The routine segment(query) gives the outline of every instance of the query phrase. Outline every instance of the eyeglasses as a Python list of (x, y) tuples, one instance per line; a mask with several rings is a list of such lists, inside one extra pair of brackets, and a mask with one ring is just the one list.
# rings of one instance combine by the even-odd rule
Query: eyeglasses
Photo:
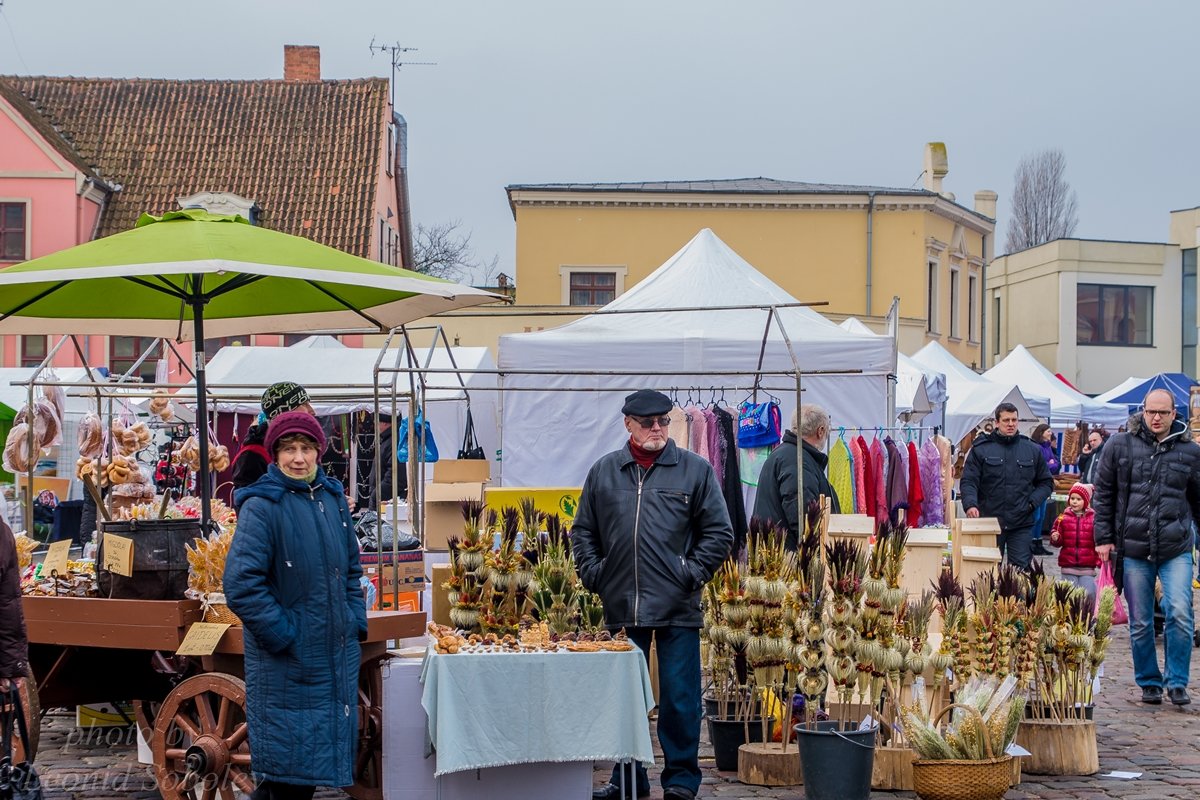
[(638, 417), (630, 417), (634, 420), (645, 430), (652, 429), (656, 423), (663, 429), (668, 428), (670, 423), (670, 416), (663, 416), (661, 417), (652, 417), (648, 418)]
[(1161, 410), (1157, 409), (1144, 409), (1142, 413), (1152, 416), (1167, 416), (1174, 413), (1174, 409)]

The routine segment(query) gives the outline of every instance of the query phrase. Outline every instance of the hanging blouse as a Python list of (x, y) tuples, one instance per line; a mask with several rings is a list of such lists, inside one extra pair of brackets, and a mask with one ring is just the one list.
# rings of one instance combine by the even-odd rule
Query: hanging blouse
[(861, 437), (851, 438), (850, 445), (853, 466), (854, 494), (853, 513), (862, 514), (866, 513), (867, 504), (866, 499), (867, 480), (865, 474), (865, 468), (869, 458), (864, 451)]
[(701, 409), (692, 406), (687, 409), (691, 421), (690, 438), (691, 450), (705, 459), (709, 461), (708, 434), (708, 423)]
[(856, 439), (863, 456), (864, 468), (864, 504), (859, 513), (874, 516), (875, 510), (876, 484), (876, 472), (878, 464), (875, 454), (871, 452), (864, 438), (861, 435)]
[(902, 505), (906, 506), (908, 501), (907, 468), (899, 447), (889, 436), (884, 442), (888, 457), (887, 486), (886, 495), (887, 499), (884, 511), (885, 515), (890, 515), (892, 511)]
[(945, 504), (942, 488), (942, 475), (941, 456), (933, 439), (928, 439), (923, 445), (918, 455), (919, 469), (924, 497), (922, 505), (922, 525), (928, 527), (946, 524)]
[(687, 450), (690, 444), (688, 432), (688, 417), (686, 412), (682, 408), (674, 407), (669, 413), (670, 423), (668, 429), (668, 437), (673, 440), (678, 447)]
[(832, 444), (829, 451), (827, 470), (827, 476), (838, 500), (838, 506), (847, 513), (853, 508), (853, 494), (851, 476), (851, 455), (844, 439), (838, 438)]
[(939, 435), (935, 439), (935, 444), (939, 452), (941, 478), (942, 484), (943, 510), (947, 522), (951, 516), (953, 480), (951, 472), (952, 467), (950, 450), (951, 444), (947, 438)]
[(774, 447), (767, 445), (762, 447), (750, 448), (737, 448), (738, 469), (741, 483), (757, 488), (763, 467)]
[(718, 425), (718, 419), (713, 409), (709, 408), (701, 409), (707, 425), (707, 437), (708, 459), (713, 467), (719, 484), (723, 482), (724, 459), (723, 455), (721, 435)]
[(874, 502), (871, 513), (878, 523), (887, 519), (888, 511), (887, 478), (888, 463), (886, 450), (883, 443), (876, 437), (872, 442), (870, 448), (871, 459), (873, 468), (874, 496)]
[(921, 480), (918, 450), (915, 442), (909, 441), (907, 445), (907, 455), (906, 462), (908, 466), (908, 500), (909, 510), (906, 516), (911, 526), (920, 526), (923, 512), (924, 493)]

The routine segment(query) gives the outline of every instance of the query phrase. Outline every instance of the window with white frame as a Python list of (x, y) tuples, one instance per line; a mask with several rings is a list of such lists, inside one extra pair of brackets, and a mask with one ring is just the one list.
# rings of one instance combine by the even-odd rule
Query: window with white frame
[(602, 306), (612, 301), (623, 293), (627, 268), (606, 266), (580, 266), (560, 266), (560, 273), (562, 280), (562, 304), (572, 306)]
[(23, 261), (27, 259), (27, 230), (28, 226), (27, 213), (27, 204), (23, 202), (0, 202), (0, 261)]
[(968, 277), (968, 308), (967, 331), (969, 342), (980, 342), (980, 316), (979, 293), (979, 276), (971, 273)]
[(933, 334), (938, 333), (938, 294), (939, 262), (935, 260), (929, 260), (927, 264), (927, 304), (927, 332)]
[(950, 272), (950, 334), (951, 338), (961, 338), (961, 329), (960, 274), (960, 270), (956, 268), (952, 268)]

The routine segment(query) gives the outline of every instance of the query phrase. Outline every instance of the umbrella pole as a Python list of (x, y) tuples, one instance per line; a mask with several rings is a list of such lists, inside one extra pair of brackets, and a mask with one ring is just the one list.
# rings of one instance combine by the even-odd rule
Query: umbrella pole
[(199, 296), (202, 283), (202, 275), (193, 275), (193, 284), (195, 293), (190, 301), (193, 313), (194, 329), (194, 360), (197, 397), (197, 419), (200, 468), (197, 472), (201, 503), (201, 529), (205, 536), (210, 532), (211, 512), (210, 504), (209, 437), (207, 411), (206, 380), (206, 359), (204, 349), (203, 309), (205, 300)]

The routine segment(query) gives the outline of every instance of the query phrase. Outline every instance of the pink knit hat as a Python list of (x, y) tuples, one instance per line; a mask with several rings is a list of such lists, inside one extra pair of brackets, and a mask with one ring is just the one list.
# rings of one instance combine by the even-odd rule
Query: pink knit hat
[(265, 440), (265, 447), (274, 459), (276, 442), (282, 437), (291, 434), (303, 434), (316, 442), (319, 454), (324, 454), (327, 444), (326, 436), (319, 422), (313, 415), (303, 411), (290, 411), (279, 414), (270, 421)]
[(1068, 492), (1068, 497), (1072, 494), (1078, 494), (1084, 501), (1086, 509), (1091, 506), (1093, 491), (1093, 486), (1083, 483), (1075, 483)]

